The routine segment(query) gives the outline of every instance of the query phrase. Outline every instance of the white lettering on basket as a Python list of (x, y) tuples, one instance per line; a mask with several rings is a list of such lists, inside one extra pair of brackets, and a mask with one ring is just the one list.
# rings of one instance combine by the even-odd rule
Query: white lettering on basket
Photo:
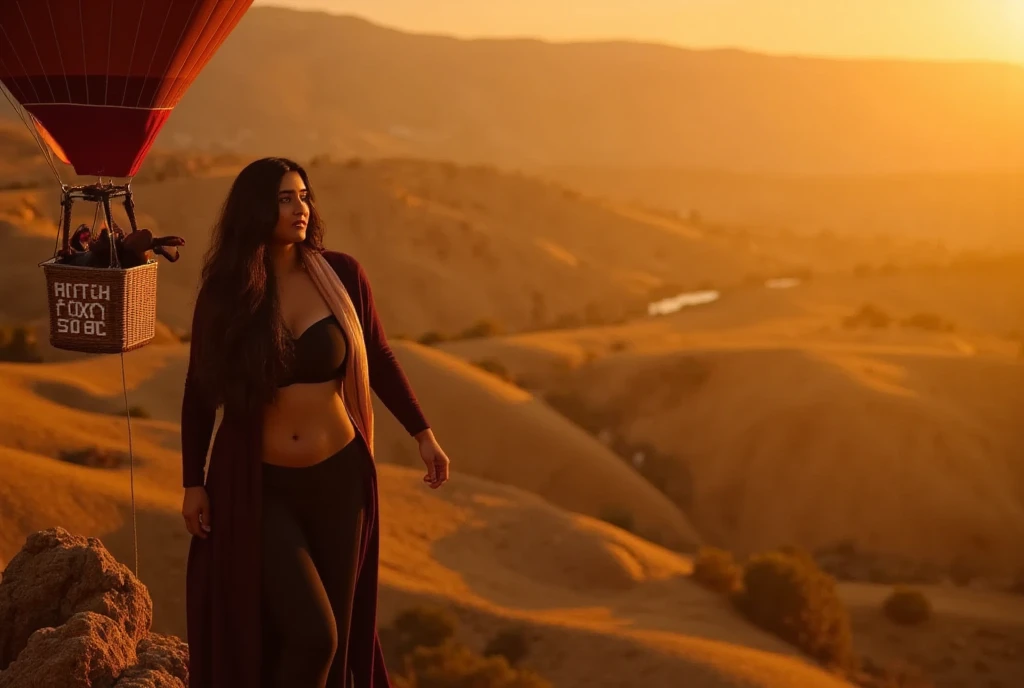
[(57, 282), (53, 284), (54, 290), (56, 317), (57, 333), (102, 337), (106, 336), (106, 321), (111, 295), (109, 285)]

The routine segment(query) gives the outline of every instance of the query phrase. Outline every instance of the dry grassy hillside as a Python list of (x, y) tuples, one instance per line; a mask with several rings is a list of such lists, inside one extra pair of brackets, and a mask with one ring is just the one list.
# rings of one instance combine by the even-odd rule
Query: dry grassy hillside
[[(243, 19), (190, 89), (157, 142), (163, 146), (204, 147), (266, 153), (414, 156), (522, 166), (549, 164), (653, 166), (660, 165), (761, 172), (834, 173), (1000, 169), (1019, 166), (1024, 137), (1024, 67), (985, 63), (940, 63), (819, 59), (760, 55), (728, 50), (699, 51), (633, 43), (558, 44), (532, 40), (464, 40), (398, 32), (355, 18), (273, 8), (255, 8)], [(267, 98), (266, 83), (290, 78), (288, 98)]]
[[(814, 667), (784, 643), (752, 628), (714, 597), (685, 579), (689, 561), (600, 521), (562, 511), (537, 496), (460, 474), (440, 493), (424, 489), (418, 470), (382, 464), (382, 624), (401, 610), (420, 602), (436, 602), (459, 612), (466, 641), (478, 646), (500, 626), (525, 626), (534, 643), (527, 664), (560, 686), (617, 686), (642, 678), (645, 685), (670, 686), (682, 674), (697, 688), (727, 688), (731, 686), (831, 688), (846, 685)], [(37, 366), (0, 365), (4, 427), (0, 429), (0, 559), (9, 560), (28, 532), (54, 525), (67, 525), (82, 533), (99, 536), (118, 558), (134, 567), (128, 468), (76, 465), (68, 450), (124, 451), (124, 420), (108, 414), (116, 386), (109, 378), (111, 357), (99, 361)], [(135, 421), (135, 500), (138, 513), (139, 573), (154, 599), (154, 630), (184, 634), (183, 580), (187, 538), (179, 517), (177, 424), (156, 418)], [(151, 347), (129, 354), (131, 398), (153, 400), (156, 386), (175, 366), (181, 347)], [(617, 477), (618, 488), (630, 482)]]
[[(694, 688), (838, 688), (849, 685), (816, 668), (788, 645), (749, 625), (723, 600), (688, 581), (691, 561), (602, 522), (563, 511), (534, 495), (460, 473), (440, 492), (424, 489), (419, 470), (381, 464), (382, 529), (380, 623), (385, 626), (399, 612), (424, 603), (452, 609), (460, 622), (459, 639), (478, 650), (500, 629), (520, 629), (530, 648), (522, 666), (539, 672), (559, 688), (635, 685), (675, 687), (681, 679)], [(128, 469), (86, 467), (57, 458), (61, 447), (112, 449), (124, 447), (123, 421), (99, 415), (113, 385), (91, 383), (107, 379), (107, 369), (88, 374), (83, 363), (60, 366), (4, 366), (0, 372), (8, 403), (0, 417), (11, 418), (0, 451), (0, 561), (9, 560), (30, 531), (65, 524), (80, 533), (98, 536), (117, 558), (135, 568)], [(1013, 651), (1020, 638), (1020, 600), (964, 591), (926, 590), (936, 607), (936, 620), (920, 628), (900, 629), (883, 618), (878, 604), (887, 590), (876, 586), (844, 586), (841, 593), (854, 610), (858, 647), (884, 664), (912, 657), (915, 664), (939, 667), (950, 688), (961, 677), (974, 678), (987, 671), (992, 685), (1003, 686), (1020, 664), (991, 652)], [(176, 441), (176, 425), (160, 420), (136, 421), (137, 456), (135, 498), (138, 519), (139, 573), (154, 601), (154, 631), (184, 635), (183, 580), (188, 538), (181, 525), (176, 452), (166, 449)], [(174, 370), (175, 347), (153, 347), (133, 353), (129, 379), (133, 398), (148, 398), (164, 370)], [(71, 388), (78, 390), (77, 406), (91, 405), (91, 413), (47, 401), (47, 397), (68, 396)]]
[[(565, 514), (520, 492), (467, 478), (453, 484), (444, 493), (426, 494), (416, 471), (388, 466), (381, 468), (382, 528), (380, 623), (385, 624), (399, 611), (422, 602), (454, 608), (463, 623), (462, 639), (479, 649), (496, 628), (514, 626), (527, 629), (532, 649), (524, 665), (541, 673), (559, 687), (633, 685), (639, 676), (645, 685), (672, 687), (681, 675), (695, 688), (729, 688), (740, 685), (762, 688), (787, 688), (795, 683), (808, 688), (839, 688), (847, 685), (816, 668), (781, 642), (748, 626), (711, 595), (684, 579), (686, 561), (601, 523)], [(55, 524), (73, 523), (76, 531), (99, 536), (115, 556), (133, 567), (132, 529), (125, 476), (102, 474), (0, 447), (0, 466), (8, 478), (0, 488), (0, 506), (5, 528), (0, 557), (11, 557), (28, 532)], [(137, 489), (140, 575), (154, 599), (154, 631), (184, 635), (183, 588), (187, 536), (181, 527), (176, 494)]]
[[(460, 359), (426, 347), (405, 343), (396, 347), (404, 367), (430, 416), (432, 425), (451, 456), (460, 457), (461, 472), (530, 491), (566, 509), (606, 519), (632, 529), (648, 539), (675, 548), (691, 549), (700, 539), (675, 505), (653, 488), (598, 441), (529, 394)], [(420, 459), (393, 417), (377, 401), (376, 407), (382, 435), (378, 450), (380, 459), (420, 466)], [(629, 515), (629, 523), (617, 523), (623, 513)]]
[[(775, 173), (756, 175), (665, 168), (563, 167), (541, 170), (541, 175), (609, 199), (670, 209), (685, 214), (695, 211), (708, 221), (749, 228), (755, 236), (771, 236), (777, 242), (776, 230), (784, 229), (807, 235), (871, 237), (875, 255), (864, 255), (857, 260), (879, 264), (886, 259), (878, 255), (895, 237), (918, 242), (925, 251), (935, 252), (937, 243), (956, 250), (964, 248), (992, 250), (1024, 248), (1024, 236), (1019, 229), (1024, 225), (1024, 167), (1019, 153), (1024, 147), (1019, 144), (1016, 168), (998, 171), (969, 170), (933, 174), (786, 176)], [(919, 254), (909, 260), (928, 260)]]
[[(486, 318), (506, 328), (545, 327), (565, 316), (613, 318), (644, 307), (652, 290), (681, 289), (710, 280), (740, 281), (748, 272), (785, 270), (786, 257), (751, 251), (729, 236), (692, 227), (679, 220), (600, 204), (551, 184), (486, 168), (459, 167), (448, 163), (397, 161), (314, 165), (310, 175), (328, 225), (326, 245), (355, 254), (369, 272), (384, 322), (391, 332), (418, 335), (430, 329), (459, 332)], [(176, 328), (188, 328), (202, 257), (208, 245), (210, 230), (233, 176), (183, 178), (135, 185), (139, 222), (160, 234), (174, 234), (187, 239), (178, 264), (160, 263), (158, 318)], [(51, 219), (57, 212), (57, 195), (51, 185), (39, 189), (0, 191), (0, 237), (5, 247), (0, 274), (0, 296), (7, 296), (0, 317), (16, 320), (33, 319), (45, 314), (45, 292), (37, 263), (52, 255), (56, 231)], [(73, 221), (92, 222), (93, 211), (83, 203)]]
[[(495, 359), (527, 387), (557, 394), (564, 411), (586, 426), (647, 448), (664, 463), (655, 479), (687, 482), (688, 513), (706, 538), (745, 552), (792, 542), (812, 548), (851, 539), (864, 549), (1007, 574), (1024, 565), (1019, 543), (1024, 534), (1024, 436), (1018, 419), (1024, 408), (1024, 366), (1019, 358), (1024, 327), (1023, 276), (1009, 267), (945, 273), (821, 279), (787, 291), (753, 290), (727, 295), (720, 303), (672, 316), (621, 326), (442, 344), (445, 349), (470, 360)], [(893, 320), (886, 328), (846, 327), (843, 322), (866, 302), (874, 303)], [(955, 324), (952, 331), (928, 331), (898, 323), (919, 313), (934, 313)]]
[[(452, 357), (434, 351), (400, 346), (397, 351), (422, 399), (425, 409), (463, 473), (486, 478), (540, 495), (563, 508), (605, 519), (626, 512), (633, 518), (630, 526), (652, 539), (678, 549), (691, 549), (700, 539), (678, 509), (597, 442), (539, 402)], [(0, 408), (0, 444), (49, 456), (74, 453), (84, 446), (99, 446), (123, 459), (126, 424), (118, 357), (107, 356), (56, 364), (0, 364), (0, 384), (6, 390)], [(153, 467), (146, 473), (160, 488), (176, 490), (181, 481), (177, 431), (187, 351), (183, 345), (151, 346), (125, 355), (129, 405), (146, 416), (132, 421), (143, 432), (135, 447), (138, 460)], [(381, 461), (418, 462), (414, 444), (378, 402), (380, 428), (377, 439)]]

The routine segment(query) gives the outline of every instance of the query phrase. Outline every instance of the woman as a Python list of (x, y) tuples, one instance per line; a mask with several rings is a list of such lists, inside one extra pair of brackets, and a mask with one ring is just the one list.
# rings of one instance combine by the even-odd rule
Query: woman
[[(448, 464), (384, 335), (365, 273), (354, 257), (322, 248), (323, 227), (306, 172), (293, 161), (269, 157), (250, 164), (239, 175), (230, 190), (205, 261), (193, 318), (190, 357), (182, 406), (183, 514), (191, 539), (186, 584), (191, 688), (275, 687), (381, 688), (389, 685), (376, 632), (377, 569), (379, 538), (371, 388), (417, 442), (428, 472), (423, 480), (436, 489), (448, 479)], [(207, 453), (218, 407), (224, 408), (204, 481)]]

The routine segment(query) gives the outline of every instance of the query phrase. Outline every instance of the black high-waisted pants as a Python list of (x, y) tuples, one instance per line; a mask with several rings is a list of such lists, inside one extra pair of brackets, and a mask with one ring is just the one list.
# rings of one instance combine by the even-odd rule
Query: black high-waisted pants
[(350, 685), (347, 649), (366, 502), (368, 450), (359, 435), (331, 457), (311, 466), (293, 468), (263, 463), (263, 594), (262, 615), (264, 632), (263, 683), (264, 688), (322, 688), (326, 685)]

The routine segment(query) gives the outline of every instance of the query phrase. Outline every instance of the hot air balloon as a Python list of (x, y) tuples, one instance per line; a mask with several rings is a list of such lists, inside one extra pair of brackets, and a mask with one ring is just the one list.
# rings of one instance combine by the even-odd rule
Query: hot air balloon
[[(70, 252), (71, 207), (76, 199), (96, 203), (97, 218), (101, 211), (112, 234), (120, 233), (111, 215), (111, 200), (122, 199), (133, 232), (137, 230), (131, 184), (156, 137), (180, 99), (251, 5), (253, 0), (0, 0), (0, 85), (45, 154), (62, 188), (60, 232), (63, 236), (62, 248), (41, 264), (46, 274), (50, 312), (50, 342), (57, 348), (93, 353), (121, 353), (147, 344), (155, 335), (156, 260), (124, 270), (110, 241), (110, 268), (73, 266), (63, 260)], [(54, 158), (72, 166), (78, 175), (99, 177), (95, 183), (69, 186), (62, 181)], [(114, 183), (113, 178), (127, 178), (126, 183)]]

